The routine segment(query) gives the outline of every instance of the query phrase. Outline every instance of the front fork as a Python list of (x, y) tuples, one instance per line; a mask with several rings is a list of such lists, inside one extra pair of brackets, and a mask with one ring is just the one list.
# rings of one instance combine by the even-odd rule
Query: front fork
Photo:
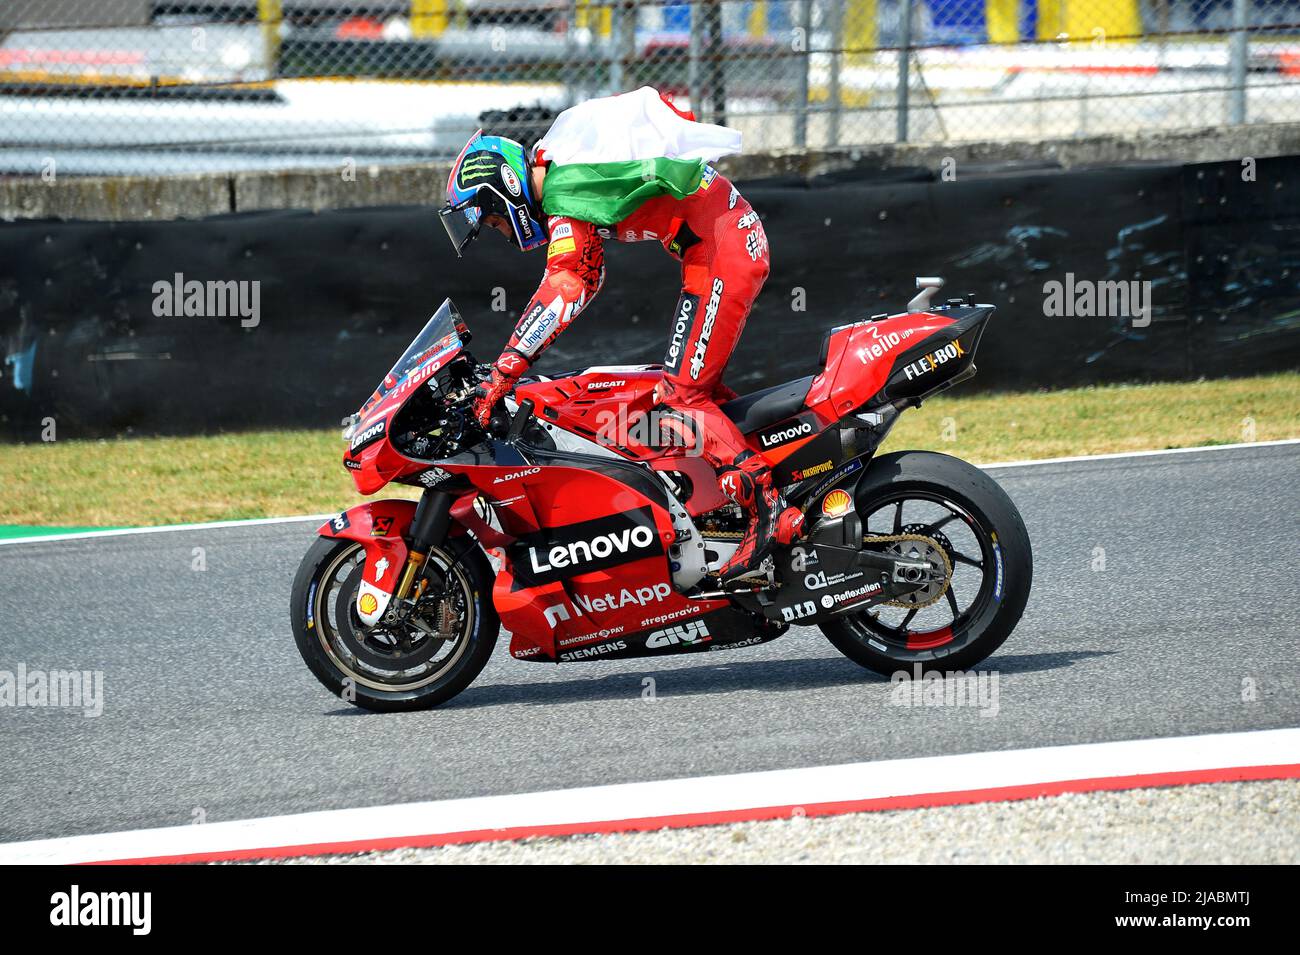
[(426, 488), (417, 506), (410, 528), (410, 538), (407, 559), (393, 597), (402, 602), (419, 597), (419, 593), (412, 596), (415, 583), (432, 547), (442, 542), (446, 535), (450, 522), (451, 496), (444, 492)]
[(354, 540), (365, 550), (365, 561), (355, 600), (356, 612), (366, 627), (393, 622), (405, 613), (422, 594), (416, 583), (433, 547), (442, 543), (449, 529), (452, 499), (445, 493), (427, 488), (418, 503), (402, 500), (382, 500), (359, 504), (322, 525), (317, 532), (326, 538)]

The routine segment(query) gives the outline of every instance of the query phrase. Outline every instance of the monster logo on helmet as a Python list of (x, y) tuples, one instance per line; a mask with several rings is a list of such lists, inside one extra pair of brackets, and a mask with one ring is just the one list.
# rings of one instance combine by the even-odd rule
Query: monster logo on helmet
[(480, 231), (483, 215), (497, 214), (510, 223), (513, 242), (522, 251), (533, 250), (547, 241), (544, 216), (532, 192), (528, 166), (523, 145), (515, 141), (495, 136), (483, 136), (481, 129), (471, 138), (453, 164), (446, 188), (447, 205), (440, 211), (440, 218), (459, 257)]

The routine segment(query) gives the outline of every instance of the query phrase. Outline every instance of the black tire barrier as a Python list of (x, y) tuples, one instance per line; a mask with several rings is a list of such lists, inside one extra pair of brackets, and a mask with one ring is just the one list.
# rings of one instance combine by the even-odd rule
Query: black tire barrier
[[(977, 356), (979, 374), (961, 391), (1046, 388), (1096, 383), (1242, 375), (1300, 367), (1300, 157), (1189, 166), (1140, 164), (1084, 170), (958, 169), (952, 182), (936, 169), (741, 184), (742, 190), (762, 215), (772, 252), (772, 272), (732, 363), (728, 383), (741, 393), (814, 373), (824, 329), (906, 307), (915, 275), (943, 275), (948, 282), (940, 297), (969, 293), (999, 306)], [(55, 417), (61, 437), (332, 425), (356, 408), (445, 295), (455, 300), (473, 329), (478, 357), (493, 358), (535, 287), (545, 261), (540, 253), (522, 259), (493, 234), (484, 237), (457, 261), (430, 205), (326, 212), (267, 212), (168, 222), (19, 221), (0, 224), (0, 436), (37, 441), (45, 417)], [(606, 288), (544, 358), (539, 370), (661, 360), (679, 287), (678, 266), (653, 243), (608, 243)], [(1046, 282), (1071, 289), (1083, 282), (1150, 282), (1149, 316), (1048, 316)], [(257, 317), (164, 315), (177, 276), (184, 282), (244, 283), (249, 307), (256, 282)]]

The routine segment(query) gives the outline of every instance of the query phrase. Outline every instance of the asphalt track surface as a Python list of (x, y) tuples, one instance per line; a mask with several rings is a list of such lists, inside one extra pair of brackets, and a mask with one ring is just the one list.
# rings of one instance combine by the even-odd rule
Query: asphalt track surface
[[(509, 659), (503, 636), (493, 660), (471, 688), (439, 710), (410, 714), (370, 714), (329, 696), (301, 663), (287, 625), (288, 587), (315, 525), (289, 523), (0, 546), (0, 668), (103, 670), (105, 711), (96, 719), (62, 708), (0, 708), (0, 842), (381, 804), (884, 759), (1298, 726), (1300, 722), (1300, 588), (1293, 562), (1300, 525), (1300, 444), (1277, 446), (991, 469), (1025, 516), (1036, 554), (1034, 591), (1020, 627), (985, 667), (999, 672), (1000, 700), (996, 718), (968, 708), (907, 708), (889, 705), (890, 683), (845, 659), (814, 629), (799, 629), (763, 647), (666, 659), (540, 664)], [(655, 679), (656, 703), (642, 699), (645, 678)], [(204, 548), (207, 570), (192, 570), (195, 547)], [(1105, 548), (1105, 571), (1093, 570), (1096, 547)]]

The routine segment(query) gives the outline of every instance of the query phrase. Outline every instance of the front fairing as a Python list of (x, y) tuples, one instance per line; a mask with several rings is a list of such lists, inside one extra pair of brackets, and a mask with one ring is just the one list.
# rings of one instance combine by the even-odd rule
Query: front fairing
[(390, 432), (394, 416), (412, 395), (438, 371), (444, 368), (463, 351), (469, 339), (469, 332), (453, 303), (446, 299), (405, 350), (355, 416), (343, 436), (349, 442), (343, 463), (351, 473), (360, 493), (370, 495), (411, 467), (411, 462), (392, 446)]

